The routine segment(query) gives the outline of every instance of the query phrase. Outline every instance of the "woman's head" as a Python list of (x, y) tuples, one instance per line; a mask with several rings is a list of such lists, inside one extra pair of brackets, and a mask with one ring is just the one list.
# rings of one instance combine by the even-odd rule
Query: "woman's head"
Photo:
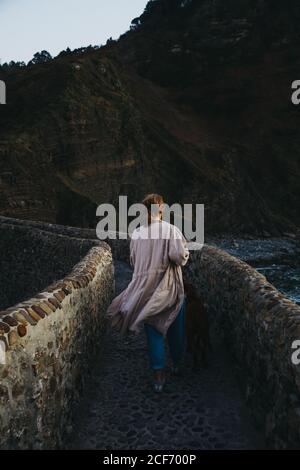
[(157, 194), (149, 194), (144, 197), (142, 204), (144, 204), (147, 209), (148, 213), (148, 224), (150, 224), (152, 219), (153, 218), (157, 218), (158, 216), (161, 220), (162, 217), (164, 201), (162, 196)]

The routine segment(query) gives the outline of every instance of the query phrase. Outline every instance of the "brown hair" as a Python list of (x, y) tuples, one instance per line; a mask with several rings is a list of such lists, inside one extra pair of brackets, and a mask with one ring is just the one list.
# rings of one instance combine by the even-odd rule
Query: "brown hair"
[(142, 204), (146, 206), (148, 213), (148, 224), (151, 224), (151, 213), (152, 205), (160, 205), (164, 203), (163, 197), (161, 195), (155, 194), (147, 194), (144, 198), (142, 202)]

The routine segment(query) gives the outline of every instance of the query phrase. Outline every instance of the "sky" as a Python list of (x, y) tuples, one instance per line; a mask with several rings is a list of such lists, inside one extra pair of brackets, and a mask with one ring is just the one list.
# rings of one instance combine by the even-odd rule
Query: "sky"
[(28, 62), (36, 51), (47, 50), (53, 57), (68, 47), (72, 49), (91, 45), (100, 45), (105, 44), (107, 39), (111, 37), (115, 39), (128, 30), (132, 19), (142, 14), (148, 0), (0, 0), (0, 59), (2, 64), (11, 60)]

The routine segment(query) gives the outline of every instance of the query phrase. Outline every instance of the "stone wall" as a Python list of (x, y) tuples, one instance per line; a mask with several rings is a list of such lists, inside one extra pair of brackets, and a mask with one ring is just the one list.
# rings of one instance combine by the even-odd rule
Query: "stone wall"
[(66, 275), (72, 269), (74, 265), (84, 257), (93, 246), (99, 246), (99, 241), (94, 240), (77, 238), (72, 234), (54, 233), (24, 225), (20, 225), (12, 223), (8, 223), (2, 224), (0, 220), (0, 310), (12, 305), (24, 299), (33, 295), (49, 284), (55, 279), (60, 279)]
[(261, 275), (249, 265), (219, 249), (205, 246), (201, 252), (193, 252), (184, 274), (197, 286), (208, 309), (212, 323), (217, 325), (217, 330), (230, 350), (234, 359), (234, 363), (250, 410), (257, 425), (264, 430), (268, 446), (274, 448), (300, 448), (300, 366), (293, 365), (291, 359), (292, 351), (291, 347), (293, 340), (300, 340), (300, 307), (287, 299), (281, 294)]
[[(24, 296), (15, 306), (8, 308), (0, 313), (0, 347), (5, 350), (5, 364), (0, 365), (0, 448), (27, 449), (58, 448), (63, 445), (64, 437), (70, 427), (74, 405), (81, 395), (85, 380), (89, 372), (95, 352), (101, 347), (101, 336), (105, 327), (105, 312), (113, 294), (113, 268), (111, 251), (107, 244), (98, 242), (57, 235), (16, 225), (12, 228), (1, 224), (0, 236), (1, 252), (6, 246), (5, 263), (9, 263), (9, 259), (13, 246), (18, 248), (20, 257), (11, 255), (12, 269), (5, 271), (6, 275), (2, 288), (2, 294), (10, 283), (12, 287), (7, 298), (20, 297), (19, 288), (23, 293), (30, 292), (30, 298)], [(49, 278), (58, 279), (46, 287)], [(22, 246), (27, 249), (22, 260)], [(36, 285), (42, 288), (32, 293)], [(11, 234), (11, 243), (8, 237), (9, 230)], [(26, 283), (23, 291), (21, 282)]]
[[(0, 216), (0, 230), (7, 226), (16, 230), (20, 228), (25, 231), (32, 233), (32, 230), (43, 232), (46, 236), (50, 237), (50, 234), (58, 235), (60, 237), (75, 238), (80, 239), (84, 249), (85, 244), (83, 240), (87, 241), (88, 245), (89, 246), (93, 245), (93, 241), (99, 242), (95, 229), (73, 227), (28, 220), (14, 219)], [(111, 239), (105, 240), (106, 242), (111, 248), (114, 258), (125, 261), (129, 261), (129, 241), (127, 240), (118, 239), (116, 234), (116, 239)]]

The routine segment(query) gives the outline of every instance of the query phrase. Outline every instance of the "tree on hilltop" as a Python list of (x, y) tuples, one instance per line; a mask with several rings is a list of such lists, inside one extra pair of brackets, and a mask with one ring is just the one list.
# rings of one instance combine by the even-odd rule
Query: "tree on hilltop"
[(43, 51), (35, 53), (32, 60), (27, 64), (29, 65), (33, 65), (47, 62), (52, 59), (52, 57), (50, 53), (48, 51), (44, 50)]

